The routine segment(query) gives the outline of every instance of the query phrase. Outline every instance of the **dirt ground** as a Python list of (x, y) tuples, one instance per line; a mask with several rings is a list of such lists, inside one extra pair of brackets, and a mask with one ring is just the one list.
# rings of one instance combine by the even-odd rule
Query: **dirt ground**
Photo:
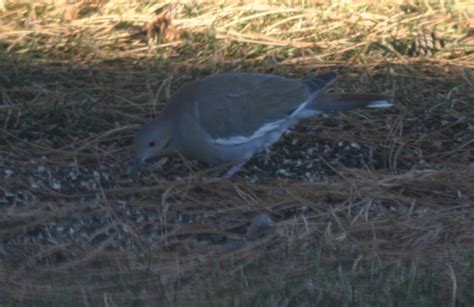
[[(208, 30), (209, 6), (189, 6), (138, 30), (113, 18), (112, 8), (104, 4), (89, 28), (80, 26), (83, 19), (72, 14), (68, 26), (54, 28), (48, 19), (35, 23), (36, 29), (15, 42), (15, 33), (32, 25), (13, 23), (13, 17), (34, 22), (29, 6), (15, 7), (7, 2), (7, 10), (0, 15), (9, 32), (0, 33), (0, 160), (0, 305), (154, 305), (326, 305), (330, 304), (363, 305), (468, 305), (474, 302), (473, 240), (474, 236), (474, 64), (472, 49), (462, 40), (469, 27), (451, 16), (438, 53), (423, 54), (417, 35), (400, 39), (409, 51), (402, 55), (395, 43), (376, 49), (386, 39), (376, 32), (373, 44), (359, 45), (336, 39), (337, 31), (319, 42), (329, 55), (321, 59), (306, 53), (308, 39), (288, 49), (284, 43), (293, 37), (248, 35), (255, 21), (262, 33), (272, 30), (256, 14), (275, 27), (295, 19), (305, 23), (310, 8), (269, 6), (264, 9), (243, 10), (234, 24), (214, 19), (217, 30)], [(158, 114), (169, 96), (184, 83), (216, 72), (234, 70), (272, 73), (294, 78), (306, 77), (337, 68), (340, 75), (331, 92), (372, 92), (394, 95), (394, 108), (330, 113), (298, 124), (267, 152), (257, 155), (232, 179), (219, 178), (227, 166), (215, 167), (177, 157), (149, 161), (137, 177), (130, 176), (130, 162), (133, 156), (132, 139), (139, 126)], [(416, 6), (424, 11), (406, 12), (400, 7), (397, 14), (409, 14), (402, 20), (435, 20), (444, 8)], [(123, 35), (141, 42), (135, 54), (121, 46)], [(362, 25), (371, 19), (361, 9), (351, 13), (334, 7), (336, 13), (358, 16)], [(113, 38), (101, 39), (107, 15), (118, 45), (112, 45)], [(57, 48), (46, 49), (49, 42), (40, 35), (56, 37), (61, 33)], [(231, 9), (246, 7), (232, 4), (221, 9), (232, 17)], [(340, 53), (331, 54), (331, 42), (339, 43)], [(161, 30), (161, 41), (153, 41), (151, 32)], [(85, 28), (96, 36), (78, 38)], [(104, 42), (93, 56), (94, 40)], [(462, 27), (458, 37), (447, 30)], [(248, 26), (238, 26), (237, 21), (247, 18)], [(42, 13), (54, 12), (47, 5)]]

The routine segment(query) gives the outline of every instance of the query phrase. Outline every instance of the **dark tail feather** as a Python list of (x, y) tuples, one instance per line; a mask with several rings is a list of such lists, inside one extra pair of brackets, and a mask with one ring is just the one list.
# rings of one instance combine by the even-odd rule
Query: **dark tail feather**
[(378, 94), (340, 94), (324, 93), (317, 98), (313, 103), (308, 106), (308, 109), (324, 112), (342, 110), (348, 110), (360, 108), (387, 108), (393, 106), (392, 102), (393, 98), (389, 96)]

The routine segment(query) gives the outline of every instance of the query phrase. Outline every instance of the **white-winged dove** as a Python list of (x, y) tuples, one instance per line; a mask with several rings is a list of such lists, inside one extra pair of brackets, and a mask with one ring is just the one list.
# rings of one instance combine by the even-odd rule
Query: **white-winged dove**
[(213, 164), (236, 162), (228, 171), (224, 177), (230, 177), (235, 173), (256, 153), (262, 151), (276, 142), (285, 131), (293, 126), (298, 120), (319, 115), (324, 112), (335, 110), (346, 110), (358, 108), (384, 108), (393, 106), (390, 97), (377, 94), (332, 94), (323, 92), (335, 81), (337, 74), (334, 70), (311, 78), (299, 80), (284, 78), (276, 75), (238, 72), (231, 72), (212, 75), (186, 84), (174, 93), (165, 107), (157, 118), (143, 126), (135, 136), (134, 143), (136, 154), (132, 170), (134, 174), (146, 159), (156, 156), (164, 156), (179, 153), (189, 158)]

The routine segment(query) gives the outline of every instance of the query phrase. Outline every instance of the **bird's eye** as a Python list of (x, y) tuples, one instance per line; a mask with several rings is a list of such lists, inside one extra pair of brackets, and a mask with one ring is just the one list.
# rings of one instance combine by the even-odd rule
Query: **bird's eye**
[(155, 142), (153, 141), (149, 143), (149, 147), (154, 147), (155, 146)]

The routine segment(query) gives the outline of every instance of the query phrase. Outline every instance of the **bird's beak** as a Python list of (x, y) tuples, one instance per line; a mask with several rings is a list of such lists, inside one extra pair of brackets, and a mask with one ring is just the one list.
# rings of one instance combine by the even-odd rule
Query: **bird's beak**
[(136, 176), (141, 166), (146, 159), (146, 157), (141, 155), (139, 155), (135, 157), (132, 162), (131, 174), (132, 176)]

